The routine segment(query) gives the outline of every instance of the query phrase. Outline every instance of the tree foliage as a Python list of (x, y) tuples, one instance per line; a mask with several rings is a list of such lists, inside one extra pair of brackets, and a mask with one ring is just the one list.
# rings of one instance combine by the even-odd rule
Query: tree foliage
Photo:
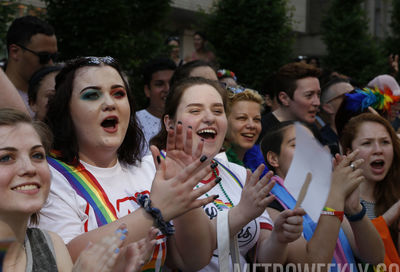
[(292, 18), (287, 6), (287, 0), (221, 0), (216, 2), (213, 10), (207, 22), (206, 26), (208, 37), (216, 49), (217, 55), (221, 68), (229, 69), (235, 72), (240, 82), (247, 86), (260, 90), (266, 77), (290, 60), (293, 41), (291, 25), (292, 23)]
[(362, 85), (365, 84), (374, 77), (379, 74), (385, 73), (387, 69), (386, 59), (379, 41), (373, 39), (368, 32), (368, 21), (366, 17), (366, 13), (363, 7), (364, 0), (355, 0), (351, 1), (341, 0), (333, 0), (331, 5), (324, 18), (322, 24), (322, 37), (327, 49), (328, 53), (323, 60), (325, 65), (331, 69), (350, 76)]
[(0, 2), (0, 49), (2, 53), (0, 53), (0, 58), (3, 54), (3, 52), (6, 52), (6, 36), (9, 25), (13, 19), (14, 19), (17, 8), (17, 3), (14, 1), (4, 1)]
[(169, 11), (170, 0), (115, 0), (111, 1), (105, 0), (82, 1), (78, 0), (45, 0), (47, 7), (47, 19), (55, 28), (62, 60), (68, 59), (80, 56), (104, 56), (108, 55), (118, 59), (133, 84), (135, 95), (140, 105), (144, 103), (143, 87), (140, 79), (142, 65), (151, 58), (162, 53), (165, 49), (163, 32), (165, 23), (165, 19)]
[(391, 32), (390, 34), (385, 41), (385, 45), (386, 53), (389, 54), (400, 54), (400, 50), (399, 46), (400, 42), (400, 0), (392, 0), (392, 10), (390, 28), (391, 28)]

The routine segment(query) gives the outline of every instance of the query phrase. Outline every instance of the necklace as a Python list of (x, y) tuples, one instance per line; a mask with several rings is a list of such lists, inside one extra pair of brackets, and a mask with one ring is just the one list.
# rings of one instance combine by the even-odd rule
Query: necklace
[[(229, 202), (229, 204), (217, 199), (216, 198), (213, 202), (218, 209), (218, 210), (222, 211), (224, 207), (232, 208), (234, 205), (232, 201), (227, 193), (224, 188), (222, 184), (222, 179), (218, 184), (225, 197)], [(216, 163), (217, 165), (213, 170), (212, 168), (213, 173), (217, 179), (219, 176), (216, 170), (218, 167), (218, 161), (217, 163), (214, 159), (213, 161), (212, 159), (211, 164)], [(205, 192), (206, 197), (208, 197), (210, 196), (206, 193)], [(198, 186), (200, 185), (196, 185), (196, 188), (200, 187)]]

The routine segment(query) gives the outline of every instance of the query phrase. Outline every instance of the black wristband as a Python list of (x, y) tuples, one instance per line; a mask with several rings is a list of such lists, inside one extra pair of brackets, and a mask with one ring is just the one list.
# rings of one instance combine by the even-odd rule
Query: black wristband
[(139, 203), (145, 210), (147, 212), (154, 218), (156, 227), (165, 235), (168, 236), (173, 235), (175, 231), (174, 227), (171, 223), (164, 221), (160, 210), (151, 206), (151, 201), (148, 197), (147, 195), (140, 195), (142, 194), (138, 195), (137, 199)]
[(345, 214), (345, 215), (348, 220), (348, 221), (353, 222), (360, 221), (364, 217), (366, 213), (366, 209), (365, 205), (361, 202), (360, 204), (362, 205), (362, 209), (359, 213), (352, 215)]

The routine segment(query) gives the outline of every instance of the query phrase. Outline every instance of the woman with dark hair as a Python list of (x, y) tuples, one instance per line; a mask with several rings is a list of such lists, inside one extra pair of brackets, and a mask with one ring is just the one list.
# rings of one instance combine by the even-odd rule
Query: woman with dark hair
[[(400, 246), (399, 242), (400, 204), (400, 144), (399, 139), (389, 122), (382, 117), (378, 115), (370, 113), (364, 113), (349, 120), (343, 130), (340, 141), (344, 151), (348, 154), (356, 149), (360, 150), (357, 156), (358, 160), (363, 158), (364, 162), (360, 167), (366, 180), (360, 186), (360, 196), (361, 202), (365, 207), (369, 218), (374, 220), (375, 225), (379, 227), (380, 232), (385, 242), (386, 255), (385, 262), (390, 261), (396, 263), (400, 262), (398, 254)], [(391, 243), (389, 236), (393, 242)]]
[(213, 52), (208, 49), (207, 48), (207, 40), (204, 33), (197, 31), (196, 31), (193, 36), (193, 43), (195, 51), (193, 52), (191, 56), (187, 58), (187, 61), (201, 60), (207, 62), (207, 63), (211, 63), (215, 62), (215, 56)]
[[(363, 160), (354, 158), (360, 153), (356, 151), (343, 158), (337, 157), (332, 174), (330, 192), (318, 222), (314, 222), (307, 214), (303, 218), (303, 236), (289, 245), (286, 263), (322, 263), (326, 265), (331, 264), (330, 271), (340, 271), (340, 264), (349, 264), (353, 267), (357, 267), (353, 254), (368, 263), (376, 265), (383, 261), (383, 245), (378, 233), (365, 215), (365, 211), (358, 198), (358, 187), (363, 179), (362, 170), (358, 169)], [(294, 122), (287, 120), (265, 135), (261, 142), (261, 149), (268, 167), (277, 174), (273, 178), (277, 183), (271, 191), (277, 201), (273, 202), (267, 210), (273, 219), (283, 210), (294, 207), (297, 201), (287, 190), (284, 185), (284, 180), (289, 170), (294, 154), (296, 146), (296, 130)], [(304, 126), (311, 135), (312, 130)]]
[[(272, 198), (266, 197), (274, 182), (267, 184), (272, 173), (265, 175), (262, 179), (258, 180), (264, 167), (260, 166), (251, 176), (250, 171), (239, 165), (228, 161), (224, 152), (220, 153), (227, 129), (226, 111), (227, 107), (227, 93), (218, 82), (202, 78), (188, 78), (174, 85), (166, 100), (166, 108), (160, 133), (152, 139), (151, 143), (156, 145), (160, 149), (165, 150), (166, 154), (170, 153), (169, 144), (166, 139), (166, 135), (171, 132), (171, 128), (181, 124), (185, 131), (193, 131), (192, 141), (195, 147), (198, 143), (203, 145), (203, 153), (212, 159), (213, 172), (198, 183), (196, 187), (207, 186), (213, 178), (217, 178), (219, 184), (209, 191), (218, 196), (213, 202), (204, 206), (204, 211), (211, 220), (210, 223), (215, 224), (220, 213), (224, 211), (229, 211), (229, 219), (230, 237), (237, 236), (240, 254), (240, 267), (244, 265), (246, 256), (252, 255), (254, 261), (264, 263), (280, 263), (286, 254), (287, 244), (297, 239), (301, 230), (301, 215), (305, 212), (301, 209), (288, 210), (279, 215), (272, 231), (272, 223), (265, 209)], [(209, 265), (201, 271), (218, 271), (218, 258), (222, 255), (215, 251)], [(207, 193), (202, 197), (208, 197)], [(232, 265), (229, 271), (233, 271)]]
[[(203, 162), (208, 159), (203, 155), (200, 146), (195, 155), (190, 156), (192, 163), (185, 167), (180, 167), (176, 159), (183, 151), (177, 149), (161, 162), (157, 148), (152, 148), (153, 158), (140, 162), (139, 158), (143, 136), (135, 118), (133, 96), (117, 62), (112, 57), (82, 57), (68, 62), (56, 77), (56, 94), (50, 101), (46, 119), (55, 137), (53, 157), (48, 159), (53, 180), (49, 200), (43, 211), (42, 227), (50, 229), (60, 234), (67, 245), (73, 259), (84, 249), (89, 241), (94, 242), (114, 231), (116, 225), (125, 223), (131, 234), (126, 240), (130, 242), (142, 238), (153, 224), (160, 229), (155, 249), (151, 261), (142, 269), (161, 269), (166, 260), (181, 269), (198, 269), (205, 265), (211, 256), (212, 238), (209, 230), (202, 227), (207, 224), (206, 217), (198, 216), (196, 210), (214, 199), (213, 195), (201, 200), (196, 199), (215, 185), (213, 182), (204, 188), (193, 189), (198, 180), (210, 172), (211, 168)], [(183, 141), (182, 132), (178, 129), (170, 133), (168, 139), (171, 144), (191, 146), (191, 141)], [(168, 239), (174, 232), (174, 227), (178, 228), (174, 236)], [(196, 260), (192, 260), (190, 256), (197, 256)], [(174, 218), (174, 226), (169, 222)], [(190, 229), (186, 226), (193, 225)]]

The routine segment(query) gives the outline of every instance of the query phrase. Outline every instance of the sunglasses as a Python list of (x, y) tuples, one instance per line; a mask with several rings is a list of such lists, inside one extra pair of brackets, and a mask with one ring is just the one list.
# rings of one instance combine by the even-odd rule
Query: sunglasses
[(48, 64), (51, 59), (54, 63), (56, 61), (59, 55), (59, 53), (58, 52), (54, 53), (44, 52), (36, 52), (30, 49), (29, 49), (22, 45), (18, 44), (16, 44), (16, 45), (29, 52), (39, 57), (39, 60), (40, 64)]

